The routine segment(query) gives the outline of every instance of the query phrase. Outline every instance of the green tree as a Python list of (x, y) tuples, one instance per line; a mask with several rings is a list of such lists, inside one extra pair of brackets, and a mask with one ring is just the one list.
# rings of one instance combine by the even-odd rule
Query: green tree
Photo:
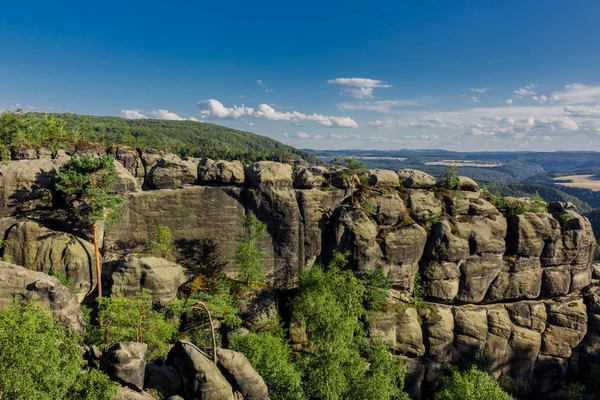
[(64, 330), (56, 320), (45, 310), (33, 303), (15, 303), (0, 312), (0, 391), (2, 399), (21, 400), (37, 399), (42, 400), (69, 399), (110, 400), (116, 393), (116, 384), (110, 382), (102, 372), (90, 371), (80, 374), (83, 364), (78, 345), (79, 337)]
[(360, 177), (366, 172), (365, 164), (363, 162), (359, 161), (352, 157), (344, 158), (344, 165), (341, 171), (341, 175), (344, 180), (350, 189), (351, 203), (354, 204), (354, 191), (356, 186), (356, 182), (360, 181)]
[(448, 165), (445, 171), (440, 180), (442, 187), (451, 190), (460, 190), (460, 180), (458, 176), (458, 172), (455, 165)]
[(439, 389), (435, 396), (435, 400), (512, 400), (512, 397), (501, 389), (500, 385), (487, 373), (478, 369), (474, 365), (467, 369), (462, 371), (456, 367), (447, 365), (445, 373), (439, 380)]
[(155, 310), (151, 299), (147, 291), (142, 291), (130, 298), (113, 297), (99, 298), (98, 319), (100, 332), (105, 344), (124, 341), (134, 341), (148, 344), (149, 359), (165, 355), (167, 345), (178, 331), (176, 324), (168, 320), (164, 310)]
[(267, 254), (257, 248), (257, 241), (263, 237), (266, 233), (266, 225), (259, 220), (254, 214), (250, 214), (245, 220), (244, 225), (244, 233), (240, 238), (240, 242), (237, 250), (235, 254), (235, 260), (242, 279), (248, 284), (252, 281), (265, 281), (264, 268), (262, 261)]
[(155, 240), (153, 244), (151, 252), (154, 254), (164, 258), (167, 258), (173, 248), (173, 238), (169, 227), (165, 225), (159, 224), (155, 236)]
[(86, 217), (92, 225), (98, 285), (97, 284), (98, 297), (102, 297), (102, 287), (100, 254), (98, 240), (98, 223), (106, 221), (109, 225), (121, 218), (120, 209), (122, 200), (112, 189), (116, 181), (116, 172), (113, 158), (109, 156), (94, 158), (89, 154), (82, 157), (75, 156), (62, 167), (56, 178), (55, 188), (65, 194), (71, 207)]
[(273, 400), (301, 400), (305, 398), (302, 388), (300, 373), (291, 361), (291, 350), (282, 338), (266, 333), (251, 333), (243, 336), (239, 334), (232, 335), (230, 341), (230, 347), (234, 350), (243, 353), (257, 372), (261, 375), (269, 389), (269, 397)]
[[(401, 392), (403, 381), (402, 371), (392, 361), (391, 354), (382, 356), (382, 350), (387, 350), (384, 345), (365, 338), (363, 322), (367, 316), (364, 307), (366, 290), (363, 282), (349, 270), (344, 269), (346, 262), (344, 255), (337, 253), (327, 270), (317, 265), (308, 267), (300, 272), (298, 294), (293, 301), (293, 317), (297, 326), (304, 326), (310, 343), (308, 353), (300, 358), (299, 365), (304, 375), (304, 388), (307, 397), (313, 399), (339, 400), (337, 399), (377, 400), (396, 399)], [(375, 392), (369, 389), (375, 387), (382, 390)], [(387, 365), (379, 369), (379, 365)]]

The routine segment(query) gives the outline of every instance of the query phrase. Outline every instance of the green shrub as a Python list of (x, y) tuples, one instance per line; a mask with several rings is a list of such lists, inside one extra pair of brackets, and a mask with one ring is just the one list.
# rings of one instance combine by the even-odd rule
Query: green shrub
[(14, 400), (53, 400), (58, 399), (77, 400), (81, 399), (94, 400), (110, 400), (116, 392), (116, 386), (100, 371), (90, 371), (80, 374), (83, 363), (78, 345), (79, 336), (66, 332), (62, 327), (47, 311), (32, 303), (16, 303), (0, 312), (0, 392), (3, 398)]
[(61, 284), (71, 289), (74, 289), (74, 284), (73, 280), (69, 277), (68, 277), (66, 273), (60, 270), (51, 267), (49, 271), (48, 270), (48, 275), (55, 277)]
[(422, 284), (422, 280), (419, 272), (418, 271), (415, 275), (414, 279), (413, 294), (413, 305), (418, 308), (422, 306), (423, 304), (423, 296), (424, 292)]
[(363, 271), (359, 276), (365, 288), (364, 299), (364, 306), (366, 310), (377, 310), (382, 302), (386, 300), (391, 285), (389, 281), (389, 277), (384, 274), (382, 270), (371, 270)]
[(248, 284), (252, 281), (259, 281), (261, 282), (265, 280), (264, 271), (264, 267), (261, 262), (266, 255), (266, 253), (258, 249), (256, 242), (266, 234), (266, 225), (259, 220), (254, 214), (250, 214), (246, 219), (244, 223), (244, 234), (240, 237), (240, 241), (235, 256), (235, 260), (240, 273), (241, 278)]
[(150, 252), (159, 257), (167, 258), (172, 250), (174, 241), (169, 227), (161, 224), (157, 225), (157, 230), (155, 234), (155, 241), (153, 241), (153, 246)]
[(244, 336), (237, 334), (231, 336), (230, 341), (230, 345), (233, 350), (243, 353), (248, 359), (254, 368), (261, 376), (269, 389), (269, 397), (273, 400), (301, 400), (305, 398), (302, 388), (302, 384), (300, 372), (296, 368), (291, 362), (291, 351), (282, 338), (266, 333), (250, 333)]
[(510, 400), (513, 398), (501, 389), (500, 385), (488, 374), (478, 369), (474, 366), (462, 371), (453, 366), (447, 366), (444, 374), (439, 381), (439, 388), (435, 396), (435, 400)]
[(100, 331), (106, 345), (117, 342), (128, 341), (142, 342), (148, 344), (148, 361), (157, 357), (166, 355), (168, 345), (178, 331), (177, 326), (166, 318), (165, 310), (155, 310), (151, 299), (147, 291), (143, 291), (130, 298), (112, 297), (98, 298), (98, 319)]
[(525, 379), (521, 378), (513, 378), (508, 375), (502, 375), (498, 381), (498, 383), (502, 389), (510, 395), (519, 400), (523, 399), (527, 399), (531, 392), (531, 387)]
[(445, 171), (440, 180), (441, 186), (447, 189), (452, 190), (459, 190), (461, 185), (460, 184), (460, 180), (458, 177), (458, 172), (456, 166), (452, 165), (448, 165)]
[(572, 383), (566, 387), (559, 390), (556, 393), (552, 398), (554, 400), (581, 400), (582, 395), (585, 391), (585, 386), (580, 383)]
[(297, 296), (293, 300), (293, 318), (299, 326), (304, 326), (308, 336), (310, 352), (299, 358), (298, 365), (303, 374), (304, 390), (309, 399), (348, 400), (380, 400), (393, 399), (400, 386), (391, 391), (391, 384), (383, 386), (383, 395), (365, 389), (382, 386), (381, 382), (398, 382), (402, 380), (397, 369), (389, 367), (375, 370), (375, 364), (386, 361), (377, 358), (383, 348), (365, 338), (363, 322), (367, 316), (364, 306), (366, 289), (364, 283), (349, 270), (345, 269), (346, 263), (345, 255), (337, 253), (327, 270), (317, 265), (309, 266), (300, 272)]

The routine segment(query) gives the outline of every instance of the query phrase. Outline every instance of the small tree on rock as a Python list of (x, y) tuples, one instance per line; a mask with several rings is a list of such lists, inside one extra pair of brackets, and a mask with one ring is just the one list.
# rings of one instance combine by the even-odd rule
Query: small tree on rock
[(82, 157), (75, 156), (62, 167), (56, 178), (55, 188), (65, 194), (69, 203), (73, 209), (87, 218), (92, 225), (98, 285), (98, 297), (102, 297), (101, 265), (98, 238), (98, 223), (106, 221), (109, 225), (119, 220), (121, 216), (120, 211), (122, 200), (112, 189), (116, 181), (116, 173), (113, 157), (107, 156), (92, 158), (89, 154)]
[(239, 245), (235, 255), (235, 260), (241, 274), (242, 279), (248, 284), (252, 281), (265, 281), (264, 268), (262, 261), (267, 254), (257, 248), (256, 242), (266, 234), (266, 225), (259, 220), (254, 214), (250, 214), (246, 219), (244, 223), (244, 227), (245, 233), (241, 236)]
[(350, 189), (351, 203), (354, 204), (354, 193), (356, 182), (360, 180), (360, 176), (366, 172), (366, 168), (364, 162), (358, 161), (354, 157), (349, 157), (344, 159), (344, 167), (341, 172), (342, 177)]

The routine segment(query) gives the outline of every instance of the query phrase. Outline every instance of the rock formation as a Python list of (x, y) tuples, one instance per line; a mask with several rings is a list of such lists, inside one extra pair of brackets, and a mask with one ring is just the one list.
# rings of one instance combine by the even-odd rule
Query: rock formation
[[(409, 370), (407, 385), (415, 398), (435, 381), (444, 363), (472, 360), (479, 355), (489, 359), (495, 376), (506, 374), (525, 378), (540, 391), (551, 390), (580, 362), (600, 358), (600, 299), (590, 265), (595, 242), (589, 221), (564, 204), (551, 203), (546, 212), (502, 212), (489, 202), (475, 181), (460, 176), (460, 190), (451, 191), (438, 186), (434, 178), (418, 170), (370, 171), (357, 194), (357, 206), (350, 205), (348, 189), (335, 172), (322, 167), (297, 166), (265, 161), (243, 167), (241, 163), (207, 159), (189, 160), (152, 150), (136, 151), (126, 148), (113, 150), (119, 164), (119, 190), (124, 196), (123, 220), (103, 237), (104, 268), (114, 294), (127, 295), (146, 287), (158, 301), (168, 302), (184, 280), (182, 267), (204, 263), (236, 276), (233, 258), (246, 214), (253, 212), (267, 227), (268, 234), (258, 245), (268, 254), (265, 263), (269, 285), (283, 294), (295, 286), (299, 270), (311, 262), (328, 263), (335, 251), (350, 252), (350, 266), (358, 271), (379, 269), (389, 276), (392, 287), (385, 306), (374, 314), (369, 323), (370, 335), (380, 335)], [(0, 229), (7, 241), (4, 253), (23, 266), (41, 272), (57, 267), (74, 279), (78, 293), (87, 293), (95, 286), (89, 244), (69, 232), (68, 224), (55, 215), (52, 225), (42, 218), (35, 222), (26, 220), (37, 212), (50, 210), (60, 202), (52, 191), (51, 178), (61, 163), (57, 160), (27, 159), (0, 165), (0, 187), (4, 188), (0, 206)], [(188, 395), (232, 399), (236, 390), (246, 396), (244, 385), (235, 386), (219, 369), (231, 369), (223, 364), (216, 368), (199, 348), (181, 341), (173, 348), (165, 366), (148, 367), (147, 382), (156, 382), (181, 367), (185, 371), (182, 382), (175, 380), (163, 391), (170, 396), (181, 390)], [(159, 224), (168, 226), (174, 238), (176, 264), (142, 256)], [(251, 315), (240, 303), (247, 327), (276, 320), (276, 308), (269, 291), (249, 294), (244, 301), (265, 304), (260, 313)], [(35, 272), (0, 264), (0, 301), (6, 289), (2, 289), (3, 275), (28, 277), (21, 283), (9, 287), (17, 293), (29, 293)], [(56, 286), (54, 279), (39, 274), (35, 285)], [(414, 285), (422, 286), (423, 302), (413, 302)], [(39, 297), (54, 298), (41, 289), (32, 291)], [(78, 317), (61, 317), (75, 326)], [(247, 376), (235, 369), (231, 376)]]

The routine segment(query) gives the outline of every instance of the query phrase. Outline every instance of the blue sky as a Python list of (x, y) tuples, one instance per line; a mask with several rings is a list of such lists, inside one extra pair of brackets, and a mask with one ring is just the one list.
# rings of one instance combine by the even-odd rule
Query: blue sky
[(0, 15), (0, 108), (119, 115), (134, 118), (198, 119), (259, 133), (302, 148), (361, 148), (365, 149), (442, 148), (457, 150), (538, 150), (597, 149), (600, 142), (600, 3), (596, 1), (485, 1), (380, 1), (226, 2), (106, 1), (99, 3), (66, 1), (54, 2), (32, 0), (26, 3), (11, 2), (3, 5)]

